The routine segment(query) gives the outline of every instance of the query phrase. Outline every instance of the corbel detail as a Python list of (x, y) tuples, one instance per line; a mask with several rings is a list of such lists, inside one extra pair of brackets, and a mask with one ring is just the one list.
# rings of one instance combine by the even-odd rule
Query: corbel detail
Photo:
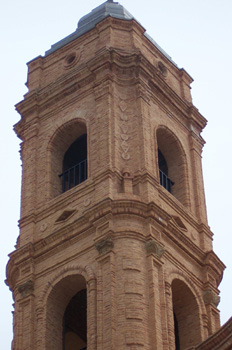
[(164, 247), (159, 244), (159, 243), (154, 240), (150, 240), (145, 243), (145, 247), (148, 254), (153, 253), (156, 257), (161, 258), (163, 255), (165, 251)]
[(25, 297), (31, 294), (34, 290), (34, 285), (33, 281), (30, 280), (26, 281), (26, 282), (22, 284), (17, 287), (18, 292), (20, 293), (22, 297)]
[(220, 297), (214, 292), (210, 289), (209, 289), (205, 291), (203, 291), (203, 299), (205, 304), (208, 305), (206, 304), (211, 304), (215, 306), (216, 307), (217, 307), (220, 301)]
[(102, 240), (96, 243), (95, 242), (95, 246), (99, 253), (100, 254), (106, 253), (110, 251), (114, 246), (114, 244), (111, 238), (109, 237), (107, 238)]

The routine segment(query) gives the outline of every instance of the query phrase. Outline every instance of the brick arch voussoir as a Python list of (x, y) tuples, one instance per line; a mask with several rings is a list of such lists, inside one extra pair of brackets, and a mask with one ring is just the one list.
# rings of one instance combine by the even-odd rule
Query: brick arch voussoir
[(167, 277), (166, 278), (166, 282), (171, 286), (172, 283), (174, 279), (177, 279), (185, 283), (192, 293), (198, 306), (200, 315), (206, 314), (205, 304), (204, 303), (203, 299), (202, 294), (198, 289), (196, 286), (188, 276), (182, 271), (176, 270), (178, 269), (174, 269), (169, 272)]
[(172, 130), (165, 125), (161, 124), (157, 126), (154, 131), (155, 136), (157, 139), (157, 132), (161, 129), (165, 131), (166, 133), (171, 135), (176, 142), (176, 143), (178, 146), (183, 157), (185, 164), (186, 162), (186, 153), (184, 149), (184, 147), (181, 141)]
[(63, 279), (68, 276), (75, 275), (80, 275), (84, 277), (87, 285), (92, 281), (96, 281), (96, 277), (92, 268), (88, 265), (82, 266), (84, 265), (78, 264), (71, 264), (66, 266), (65, 266), (59, 270), (53, 278), (47, 282), (39, 299), (38, 308), (39, 310), (45, 308), (47, 299), (52, 290), (57, 284), (59, 282)]
[(54, 127), (54, 128), (48, 136), (47, 141), (47, 151), (50, 151), (57, 138), (61, 135), (71, 126), (77, 125), (80, 124), (84, 124), (88, 134), (88, 125), (87, 125), (85, 117), (84, 116), (82, 117), (73, 117), (71, 120), (70, 117), (68, 121), (65, 121), (61, 119), (59, 124)]

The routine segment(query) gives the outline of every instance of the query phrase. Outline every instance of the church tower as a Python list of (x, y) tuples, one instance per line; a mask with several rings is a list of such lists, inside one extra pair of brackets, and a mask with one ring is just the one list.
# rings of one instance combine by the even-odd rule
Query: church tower
[(22, 188), (20, 232), (15, 251), (11, 253), (7, 269), (7, 281), (15, 299), (13, 350), (143, 350), (175, 350), (192, 349), (220, 328), (218, 287), (225, 267), (212, 250), (212, 233), (208, 227), (201, 164), (201, 154), (204, 141), (200, 135), (207, 122), (192, 104), (190, 89), (192, 78), (184, 69), (180, 69), (146, 32), (139, 22), (117, 2), (107, 1), (81, 19), (75, 32), (54, 45), (47, 52), (28, 63), (28, 92), (16, 107), (22, 118), (14, 127), (21, 141), (22, 172)]

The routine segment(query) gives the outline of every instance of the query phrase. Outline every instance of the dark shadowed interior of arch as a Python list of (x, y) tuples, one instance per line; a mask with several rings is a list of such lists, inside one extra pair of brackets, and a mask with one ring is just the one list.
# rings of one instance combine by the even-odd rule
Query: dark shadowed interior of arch
[(158, 150), (158, 160), (159, 170), (160, 182), (161, 186), (162, 186), (171, 193), (172, 192), (171, 189), (173, 184), (174, 184), (168, 176), (168, 166), (165, 158), (159, 148)]
[(83, 289), (76, 294), (70, 301), (65, 311), (63, 324), (64, 328), (64, 339), (63, 337), (64, 345), (64, 350), (82, 350), (86, 349), (87, 343), (87, 306), (86, 289)]
[(85, 134), (75, 140), (71, 145), (66, 152), (64, 156), (63, 163), (63, 172), (59, 175), (62, 179), (62, 191), (64, 192), (74, 187), (87, 179), (87, 135)]
[(173, 314), (174, 326), (175, 342), (176, 350), (183, 350), (192, 347), (196, 345), (202, 341), (201, 337), (200, 326), (200, 317), (198, 305), (195, 297), (188, 286), (181, 280), (175, 279), (172, 283)]
[(175, 342), (175, 350), (180, 350), (180, 346), (179, 335), (178, 322), (175, 314), (173, 311), (174, 322), (174, 326)]
[(158, 151), (158, 157), (159, 169), (168, 176), (168, 168), (167, 163), (161, 151), (160, 150), (159, 148)]

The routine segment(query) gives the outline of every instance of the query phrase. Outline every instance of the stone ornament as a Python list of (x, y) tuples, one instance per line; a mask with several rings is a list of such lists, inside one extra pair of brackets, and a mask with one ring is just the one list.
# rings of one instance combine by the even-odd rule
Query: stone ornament
[(26, 282), (22, 284), (17, 287), (18, 291), (21, 295), (23, 297), (25, 297), (31, 294), (34, 290), (34, 283), (30, 280), (26, 281)]
[(147, 253), (153, 253), (156, 257), (161, 258), (165, 251), (165, 249), (158, 243), (154, 240), (151, 240), (147, 242), (146, 241), (145, 246)]
[(214, 292), (210, 289), (203, 292), (203, 299), (205, 304), (208, 305), (206, 304), (211, 304), (215, 306), (216, 307), (217, 307), (220, 301), (220, 297)]
[(91, 203), (91, 199), (90, 198), (86, 198), (84, 201), (83, 205), (86, 207), (90, 205)]
[(120, 135), (122, 141), (121, 142), (121, 147), (123, 151), (121, 154), (122, 159), (127, 160), (131, 159), (130, 158), (129, 150), (129, 146), (128, 142), (129, 138), (128, 131), (129, 133), (128, 117), (129, 116), (125, 114), (126, 108), (127, 110), (127, 105), (125, 101), (121, 100), (119, 104), (119, 107), (122, 113), (120, 117), (121, 122), (120, 123), (120, 127), (122, 132)]
[(40, 227), (40, 231), (43, 232), (45, 232), (47, 228), (48, 227), (46, 223), (43, 223)]
[(64, 66), (66, 69), (71, 68), (80, 60), (81, 55), (80, 51), (75, 51), (77, 52), (73, 52), (69, 54), (65, 57)]
[(100, 254), (106, 253), (110, 251), (114, 246), (114, 244), (111, 238), (109, 237), (107, 238), (102, 240), (96, 243), (95, 242), (95, 246), (99, 253)]

